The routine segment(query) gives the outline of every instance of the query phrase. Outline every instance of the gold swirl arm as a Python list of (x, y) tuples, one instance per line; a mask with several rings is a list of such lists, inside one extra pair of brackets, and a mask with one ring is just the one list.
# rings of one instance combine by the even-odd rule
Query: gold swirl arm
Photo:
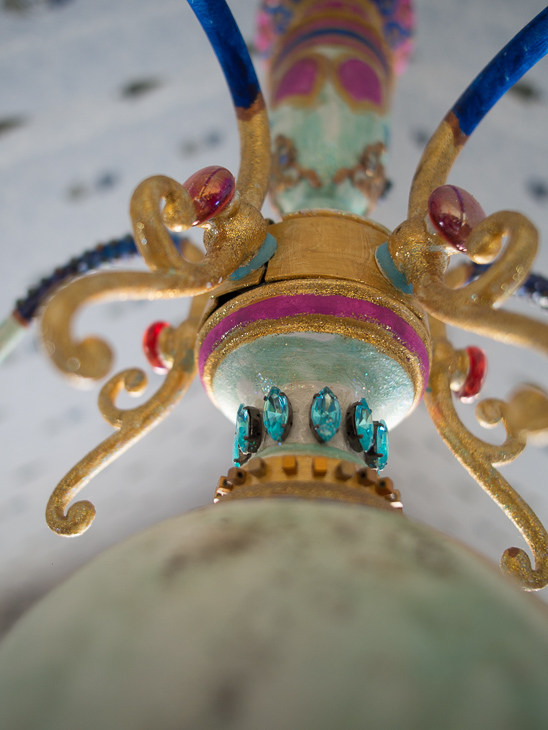
[(252, 259), (265, 239), (267, 226), (260, 212), (268, 187), (271, 161), (269, 124), (263, 99), (260, 94), (251, 108), (238, 110), (238, 127), (240, 136), (241, 156), (235, 199), (224, 212), (202, 225), (206, 230), (204, 240), (206, 255), (200, 263), (189, 262), (179, 255), (165, 227), (178, 231), (185, 230), (192, 226), (195, 220), (195, 209), (191, 197), (182, 185), (165, 176), (154, 176), (144, 181), (136, 188), (131, 201), (130, 210), (137, 246), (151, 269), (179, 270), (186, 286), (198, 295), (217, 286), (237, 268)]
[(196, 210), (192, 198), (182, 185), (165, 176), (156, 176), (142, 182), (134, 192), (130, 208), (136, 244), (153, 273), (123, 272), (107, 272), (84, 278), (59, 291), (46, 307), (42, 322), (42, 330), (45, 346), (55, 365), (65, 374), (79, 381), (104, 377), (110, 369), (113, 354), (107, 344), (98, 338), (89, 337), (80, 342), (72, 339), (71, 322), (78, 309), (85, 304), (112, 299), (148, 299), (193, 296), (210, 293), (239, 267), (253, 258), (265, 240), (267, 225), (259, 210), (267, 191), (270, 166), (270, 142), (268, 122), (263, 100), (260, 96), (249, 110), (240, 110), (241, 165), (234, 199), (221, 213), (203, 224), (206, 255), (181, 255), (173, 243), (166, 226), (174, 230), (186, 230), (195, 222)]
[(69, 507), (70, 502), (90, 480), (165, 418), (186, 392), (195, 374), (194, 348), (196, 337), (196, 316), (192, 317), (177, 328), (172, 339), (172, 367), (159, 390), (145, 403), (133, 409), (120, 409), (115, 404), (117, 396), (124, 389), (132, 395), (141, 395), (147, 384), (146, 375), (139, 369), (129, 369), (114, 376), (104, 386), (99, 397), (99, 407), (106, 420), (118, 430), (85, 456), (60, 482), (49, 499), (46, 511), (46, 521), (51, 530), (60, 535), (70, 537), (82, 534), (91, 524), (95, 516), (95, 507), (87, 500), (79, 501)]
[(455, 456), (512, 521), (525, 539), (534, 557), (535, 565), (534, 569), (528, 556), (522, 549), (508, 548), (502, 556), (501, 565), (503, 571), (517, 579), (525, 590), (539, 590), (548, 585), (548, 534), (532, 510), (494, 467), (513, 459), (523, 450), (526, 442), (526, 434), (524, 428), (516, 429), (510, 417), (512, 411), (510, 406), (502, 401), (491, 400), (480, 403), (477, 410), (478, 419), (483, 425), (492, 426), (502, 420), (507, 432), (507, 438), (501, 446), (495, 446), (482, 441), (469, 432), (459, 419), (453, 404), (451, 389), (451, 378), (456, 366), (456, 354), (449, 342), (442, 338), (436, 340), (434, 344), (432, 368), (425, 400), (429, 413), (440, 435)]
[(259, 94), (256, 100), (248, 110), (238, 109), (238, 129), (240, 138), (241, 156), (240, 168), (237, 180), (237, 188), (244, 200), (258, 209), (262, 207), (270, 182), (271, 156), (270, 127), (267, 112), (262, 94)]
[[(424, 220), (415, 218), (404, 223), (394, 231), (390, 240), (390, 250), (394, 260), (413, 287), (413, 293), (430, 315), (448, 324), (504, 342), (524, 347), (533, 347), (548, 356), (548, 325), (541, 321), (496, 308), (521, 285), (528, 275), (538, 249), (538, 234), (534, 226), (521, 214), (509, 211), (501, 211), (490, 216), (474, 228), (467, 241), (469, 258), (479, 263), (491, 263), (489, 269), (474, 281), (455, 290), (446, 281), (445, 272), (450, 252), (439, 238), (427, 230)], [(504, 238), (508, 241), (501, 252), (501, 245)]]
[(192, 296), (213, 290), (238, 267), (256, 254), (266, 237), (267, 225), (259, 211), (242, 197), (235, 199), (226, 212), (203, 224), (206, 229), (204, 240), (206, 254), (200, 262), (189, 261), (181, 256), (175, 247), (166, 227), (179, 231), (188, 229), (193, 223), (195, 216), (193, 203), (185, 189), (178, 182), (163, 176), (155, 176), (143, 181), (136, 189), (131, 200), (130, 211), (137, 245), (146, 262), (152, 270), (177, 271), (180, 277), (180, 284)]
[(72, 337), (72, 323), (77, 313), (84, 304), (103, 302), (121, 299), (129, 300), (174, 298), (188, 296), (194, 292), (184, 286), (178, 273), (150, 272), (133, 272), (105, 272), (92, 275), (73, 282), (58, 292), (47, 305), (44, 311), (41, 324), (43, 343), (54, 364), (66, 375), (78, 376), (79, 380), (99, 379), (107, 375), (111, 367), (112, 355), (111, 349), (104, 341), (94, 337), (89, 337), (79, 342)]
[(526, 430), (528, 434), (528, 440), (542, 446), (546, 445), (548, 436), (548, 394), (536, 385), (527, 384), (519, 387), (510, 397), (507, 417), (509, 422), (515, 430)]
[(408, 218), (423, 217), (426, 212), (429, 197), (434, 189), (446, 183), (450, 171), (467, 139), (460, 131), (458, 123), (451, 111), (437, 128), (424, 150), (418, 165), (412, 182), (408, 210)]

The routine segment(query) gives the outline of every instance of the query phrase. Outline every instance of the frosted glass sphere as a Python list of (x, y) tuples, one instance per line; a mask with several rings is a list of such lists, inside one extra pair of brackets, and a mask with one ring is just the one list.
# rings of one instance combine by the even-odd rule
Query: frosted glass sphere
[(217, 730), (365, 730), (464, 730), (523, 730), (548, 728), (548, 613), (532, 595), (520, 593), (498, 570), (446, 537), (394, 513), (337, 503), (279, 499), (230, 502), (198, 510), (158, 525), (103, 554), (37, 605), (9, 633), (0, 648), (0, 727), (4, 730), (99, 730)]

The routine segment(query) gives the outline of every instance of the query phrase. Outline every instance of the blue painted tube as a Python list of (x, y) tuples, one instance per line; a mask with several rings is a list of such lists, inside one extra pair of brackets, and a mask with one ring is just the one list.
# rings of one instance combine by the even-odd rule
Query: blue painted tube
[(460, 97), (452, 108), (463, 133), (469, 136), (487, 113), (501, 97), (510, 88), (533, 66), (548, 53), (548, 6), (540, 13), (509, 42), (480, 73)]
[(253, 65), (243, 38), (229, 8), (224, 0), (188, 0), (189, 3), (207, 36), (219, 61), (226, 79), (235, 106), (239, 108), (248, 109), (255, 101), (261, 92)]

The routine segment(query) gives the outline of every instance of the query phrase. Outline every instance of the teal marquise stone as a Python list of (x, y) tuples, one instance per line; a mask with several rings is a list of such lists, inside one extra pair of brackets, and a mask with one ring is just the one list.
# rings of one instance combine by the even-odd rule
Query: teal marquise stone
[(263, 410), (263, 422), (267, 432), (273, 440), (279, 443), (284, 439), (287, 434), (290, 417), (290, 405), (287, 396), (276, 387), (272, 387), (268, 395), (265, 399)]
[(232, 458), (234, 466), (241, 466), (244, 460), (241, 456), (240, 451), (238, 447), (238, 439), (237, 435), (235, 435), (233, 443)]
[(365, 399), (361, 399), (356, 405), (354, 418), (356, 433), (359, 439), (362, 450), (367, 453), (373, 444), (374, 432), (374, 425), (371, 411)]
[(336, 434), (340, 426), (341, 420), (341, 410), (339, 402), (337, 398), (329, 387), (324, 387), (319, 393), (314, 396), (310, 412), (310, 422), (313, 430), (320, 442), (327, 442)]
[(375, 424), (375, 451), (377, 455), (376, 460), (376, 468), (380, 470), (384, 469), (388, 460), (389, 451), (388, 430), (385, 422), (381, 420)]
[(242, 404), (238, 408), (236, 423), (236, 436), (235, 441), (237, 446), (242, 453), (245, 454), (249, 451), (248, 443), (248, 439), (250, 431), (250, 421), (248, 409)]

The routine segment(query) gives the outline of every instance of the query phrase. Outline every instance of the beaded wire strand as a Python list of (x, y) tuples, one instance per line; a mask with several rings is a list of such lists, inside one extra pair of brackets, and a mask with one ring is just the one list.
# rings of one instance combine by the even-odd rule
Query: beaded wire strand
[[(545, 311), (548, 311), (548, 279), (542, 275), (532, 272), (522, 285), (513, 295), (526, 300), (533, 305)], [(468, 284), (489, 269), (490, 264), (479, 264), (471, 261), (466, 264), (468, 269), (467, 278), (464, 284)]]
[[(65, 265), (55, 269), (52, 274), (43, 278), (34, 286), (29, 289), (24, 297), (17, 300), (13, 312), (0, 325), (0, 365), (17, 346), (40, 311), (44, 303), (62, 286), (77, 277), (94, 272), (123, 260), (129, 259), (139, 255), (139, 251), (131, 234), (127, 234), (121, 238), (102, 243), (78, 256), (73, 258)], [(175, 246), (179, 247), (184, 239), (172, 236)]]

